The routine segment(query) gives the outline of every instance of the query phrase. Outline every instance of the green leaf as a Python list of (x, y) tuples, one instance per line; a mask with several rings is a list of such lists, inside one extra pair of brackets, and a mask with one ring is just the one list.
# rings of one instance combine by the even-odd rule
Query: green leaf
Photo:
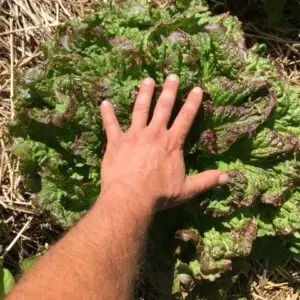
[(2, 261), (0, 261), (0, 299), (3, 299), (4, 297), (4, 273), (2, 263)]
[(38, 255), (34, 255), (36, 256), (32, 256), (22, 260), (20, 263), (21, 271), (23, 275), (27, 273), (37, 262), (40, 258), (42, 256)]
[(0, 299), (3, 299), (5, 295), (7, 295), (13, 288), (15, 284), (15, 281), (13, 276), (10, 271), (2, 266), (2, 259), (0, 259)]
[(13, 276), (10, 272), (9, 270), (4, 268), (3, 270), (4, 274), (3, 279), (4, 290), (4, 294), (6, 295), (12, 290), (15, 285), (15, 281)]

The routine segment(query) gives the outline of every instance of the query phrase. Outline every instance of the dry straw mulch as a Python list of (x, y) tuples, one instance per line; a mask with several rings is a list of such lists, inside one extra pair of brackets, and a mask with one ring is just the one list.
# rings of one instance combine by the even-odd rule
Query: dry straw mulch
[[(0, 0), (0, 150), (0, 185), (0, 256), (5, 256), (5, 265), (17, 274), (19, 260), (40, 251), (47, 249), (48, 245), (59, 237), (61, 230), (57, 228), (44, 216), (34, 208), (30, 200), (30, 194), (24, 190), (19, 172), (19, 162), (10, 151), (10, 140), (6, 126), (14, 117), (14, 109), (13, 98), (15, 89), (14, 82), (16, 74), (20, 69), (31, 67), (39, 63), (42, 53), (40, 47), (46, 39), (50, 38), (57, 27), (72, 18), (81, 17), (90, 10), (96, 0)], [(255, 266), (255, 274), (246, 279), (246, 284), (248, 288), (249, 298), (257, 300), (284, 299), (295, 300), (300, 298), (300, 294), (292, 286), (299, 281), (299, 265), (292, 260), (288, 260), (285, 265), (269, 272), (264, 264), (257, 262)], [(246, 36), (255, 39), (268, 41), (273, 54), (287, 79), (293, 84), (300, 86), (300, 75), (299, 68), (300, 58), (299, 45), (292, 40), (288, 40), (280, 37), (280, 32), (276, 35), (261, 31), (254, 24), (248, 23), (249, 31)], [(231, 300), (242, 296), (242, 292), (245, 288), (242, 284), (233, 289), (236, 296), (232, 295)], [(284, 37), (287, 29), (281, 29)]]
[(21, 177), (18, 172), (19, 162), (10, 151), (10, 140), (6, 126), (14, 117), (14, 108), (13, 99), (15, 88), (14, 83), (17, 72), (23, 68), (31, 67), (37, 64), (41, 57), (41, 46), (45, 40), (50, 38), (57, 27), (70, 19), (83, 16), (86, 11), (90, 9), (96, 0), (40, 0), (0, 0), (0, 122), (0, 143), (1, 147), (0, 170), (0, 255), (5, 256), (5, 265), (15, 271), (19, 260), (38, 251), (42, 251), (49, 243), (56, 239), (59, 234), (60, 230), (54, 226), (31, 205), (30, 196), (23, 188)]

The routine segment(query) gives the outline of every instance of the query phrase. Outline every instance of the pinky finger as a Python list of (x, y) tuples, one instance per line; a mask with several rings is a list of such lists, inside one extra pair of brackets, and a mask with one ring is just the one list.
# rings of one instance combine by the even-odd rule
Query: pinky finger
[(117, 119), (112, 105), (109, 101), (105, 100), (101, 104), (100, 108), (103, 121), (103, 125), (106, 132), (107, 137), (108, 141), (112, 141), (117, 139), (120, 135), (122, 132), (121, 128)]

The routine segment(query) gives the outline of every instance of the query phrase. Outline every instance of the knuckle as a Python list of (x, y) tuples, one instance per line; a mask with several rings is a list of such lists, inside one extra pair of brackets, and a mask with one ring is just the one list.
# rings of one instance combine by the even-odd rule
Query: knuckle
[(130, 141), (128, 142), (134, 141), (138, 138), (139, 134), (134, 128), (130, 128), (122, 137), (123, 140), (127, 142)]
[(158, 103), (158, 105), (157, 109), (160, 110), (164, 111), (172, 109), (172, 101), (166, 100), (165, 101), (161, 101), (161, 103)]
[(107, 118), (104, 122), (106, 127), (109, 127), (110, 128), (115, 125), (115, 123), (113, 119), (111, 118)]
[(168, 140), (168, 148), (172, 150), (180, 148), (184, 142), (184, 139), (180, 137), (182, 136), (180, 135), (170, 134)]
[(174, 148), (178, 149), (182, 149), (182, 148), (185, 143), (185, 135), (183, 130), (180, 130), (172, 128), (168, 130), (170, 135), (169, 140), (170, 138), (170, 144), (172, 143)]
[(136, 104), (135, 109), (134, 109), (136, 113), (140, 113), (144, 114), (147, 113), (148, 110), (147, 109), (146, 105), (143, 103), (138, 103), (140, 104)]
[(181, 115), (186, 122), (190, 122), (193, 121), (195, 113), (195, 109), (192, 107), (186, 107), (181, 110)]
[(182, 147), (184, 145), (185, 141), (185, 139), (184, 134), (179, 134), (177, 137), (177, 139), (179, 147)]
[(146, 136), (152, 140), (155, 140), (161, 137), (162, 133), (160, 127), (155, 126), (151, 126), (151, 125), (145, 130), (147, 130), (146, 132)]

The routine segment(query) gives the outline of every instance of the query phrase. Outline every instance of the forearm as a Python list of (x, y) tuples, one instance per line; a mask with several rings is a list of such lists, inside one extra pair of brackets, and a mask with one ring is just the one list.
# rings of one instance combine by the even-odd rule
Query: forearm
[(151, 207), (146, 203), (151, 203), (150, 199), (135, 199), (138, 194), (119, 190), (109, 191), (102, 195), (90, 212), (54, 247), (44, 257), (40, 262), (28, 275), (24, 277), (8, 299), (80, 299), (84, 298), (91, 299), (130, 299), (138, 262), (144, 242), (144, 236), (151, 219)]

